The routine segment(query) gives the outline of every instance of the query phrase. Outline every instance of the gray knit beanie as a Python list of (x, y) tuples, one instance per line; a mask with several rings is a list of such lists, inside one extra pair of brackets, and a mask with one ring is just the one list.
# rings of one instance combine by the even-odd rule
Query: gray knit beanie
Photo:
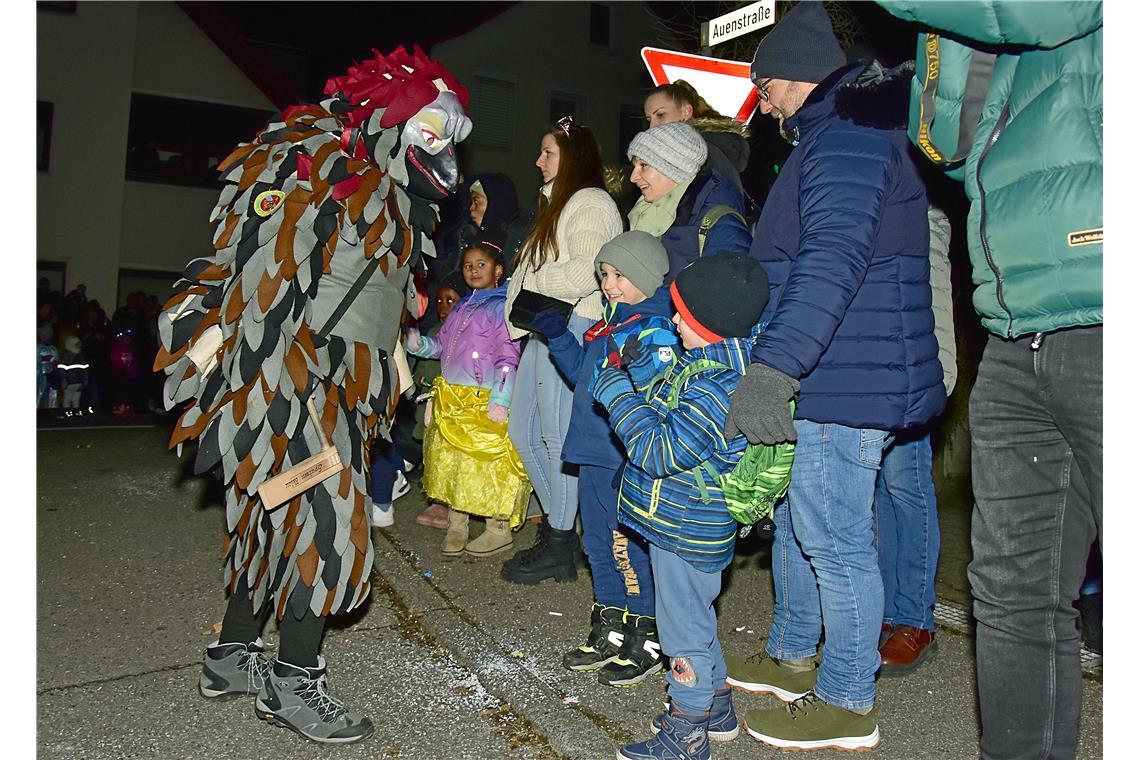
[(754, 83), (770, 78), (792, 81), (819, 83), (830, 74), (846, 64), (847, 59), (836, 38), (823, 4), (815, 0), (801, 0), (766, 34), (757, 47), (751, 67), (751, 76)]
[(595, 259), (595, 267), (600, 277), (602, 263), (608, 263), (619, 271), (647, 297), (651, 296), (662, 284), (669, 267), (668, 256), (666, 250), (657, 238), (644, 231), (634, 230), (618, 235), (603, 245)]
[(636, 135), (631, 142), (626, 156), (632, 160), (637, 157), (666, 177), (679, 184), (692, 179), (704, 164), (707, 157), (707, 144), (699, 132), (686, 122), (679, 121), (653, 127)]

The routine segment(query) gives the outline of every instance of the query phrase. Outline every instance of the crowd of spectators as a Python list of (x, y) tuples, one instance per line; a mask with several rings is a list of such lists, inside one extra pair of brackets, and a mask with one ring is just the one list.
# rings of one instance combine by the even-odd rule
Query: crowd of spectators
[(99, 300), (88, 298), (85, 284), (80, 284), (66, 294), (51, 287), (48, 277), (39, 279), (36, 292), (37, 409), (70, 415), (109, 414), (124, 420), (161, 409), (161, 379), (150, 371), (158, 345), (156, 318), (161, 306), (157, 296), (140, 291), (131, 292), (110, 318)]

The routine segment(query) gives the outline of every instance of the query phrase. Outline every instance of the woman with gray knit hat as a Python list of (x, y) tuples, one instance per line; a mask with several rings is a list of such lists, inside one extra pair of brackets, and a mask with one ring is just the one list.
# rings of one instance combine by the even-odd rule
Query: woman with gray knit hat
[[(718, 172), (705, 166), (708, 150), (705, 140), (695, 128), (683, 121), (657, 125), (637, 134), (630, 143), (627, 154), (634, 165), (629, 179), (642, 193), (628, 216), (631, 230), (640, 230), (659, 238), (669, 255), (669, 268), (664, 284), (669, 285), (684, 266), (697, 258), (706, 250), (710, 253), (728, 251), (748, 254), (752, 237), (743, 217), (745, 206), (742, 192), (736, 184)], [(698, 232), (703, 225), (708, 228), (703, 242)]]

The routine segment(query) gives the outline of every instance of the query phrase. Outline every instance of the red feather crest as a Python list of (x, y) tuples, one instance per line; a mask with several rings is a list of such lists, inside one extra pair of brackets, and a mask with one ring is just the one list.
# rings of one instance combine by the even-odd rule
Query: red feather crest
[(381, 120), (381, 126), (387, 128), (401, 123), (435, 100), (440, 93), (433, 80), (439, 79), (457, 95), (464, 108), (469, 100), (467, 91), (442, 64), (427, 57), (417, 45), (411, 54), (403, 47), (399, 47), (386, 57), (373, 48), (374, 58), (350, 67), (344, 76), (329, 78), (324, 89), (326, 95), (339, 95), (356, 106), (345, 118), (347, 126), (356, 127), (365, 122), (377, 108), (386, 108)]

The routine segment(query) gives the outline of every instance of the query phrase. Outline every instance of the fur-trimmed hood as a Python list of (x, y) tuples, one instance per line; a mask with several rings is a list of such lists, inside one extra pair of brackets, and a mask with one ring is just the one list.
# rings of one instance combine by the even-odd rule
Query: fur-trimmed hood
[(884, 69), (878, 61), (871, 61), (854, 81), (837, 87), (835, 98), (835, 109), (838, 116), (859, 125), (878, 129), (903, 130), (907, 128), (909, 113), (910, 85), (914, 72), (914, 60), (909, 60), (891, 69)]

